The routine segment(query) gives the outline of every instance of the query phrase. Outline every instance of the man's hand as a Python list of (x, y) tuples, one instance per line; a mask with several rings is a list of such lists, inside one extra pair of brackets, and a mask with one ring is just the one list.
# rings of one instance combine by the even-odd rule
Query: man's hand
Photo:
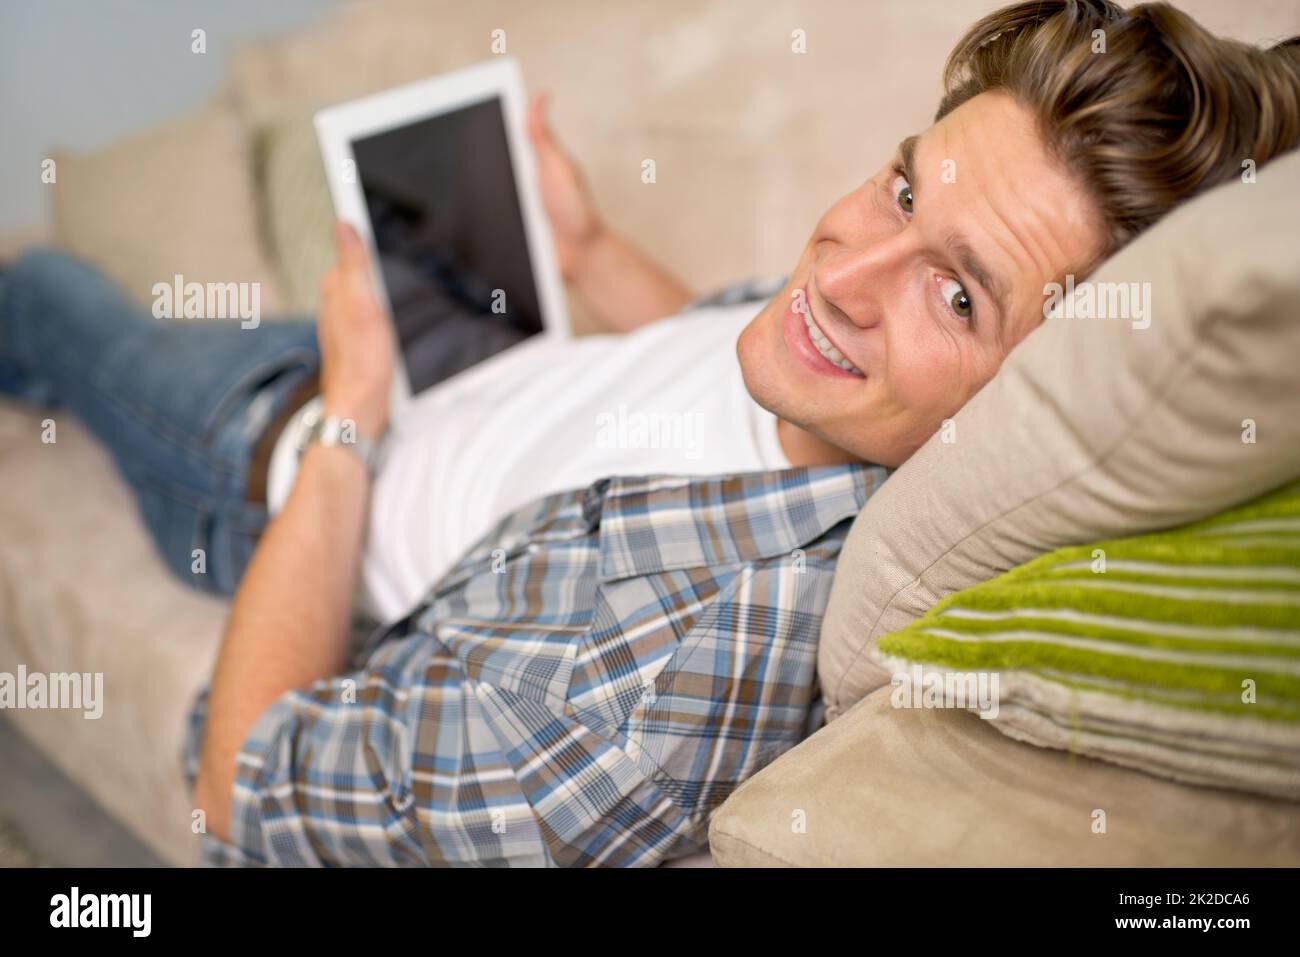
[(377, 300), (372, 286), (369, 259), (363, 242), (352, 227), (340, 222), (335, 227), (337, 262), (323, 279), (318, 331), (321, 354), (321, 388), (325, 414), (353, 420), (359, 432), (373, 441), (378, 439), (387, 426), (395, 349), (393, 330)]
[(683, 284), (638, 249), (606, 227), (595, 210), (590, 194), (578, 167), (552, 137), (545, 118), (546, 96), (534, 97), (528, 115), (528, 133), (536, 154), (539, 187), (545, 211), (550, 221), (560, 271), (603, 332), (625, 332), (678, 311), (694, 297)]
[(539, 187), (544, 208), (551, 224), (559, 267), (565, 280), (571, 280), (584, 251), (595, 242), (603, 229), (583, 177), (575, 163), (553, 138), (546, 117), (546, 94), (534, 97), (528, 114), (527, 129), (536, 154)]

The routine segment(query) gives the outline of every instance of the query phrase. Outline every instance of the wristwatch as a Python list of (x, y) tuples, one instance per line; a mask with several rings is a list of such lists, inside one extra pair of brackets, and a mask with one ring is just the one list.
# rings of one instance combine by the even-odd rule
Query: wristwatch
[(299, 458), (311, 444), (344, 447), (357, 456), (370, 476), (375, 475), (382, 453), (383, 441), (372, 441), (359, 432), (353, 420), (334, 416), (322, 416), (318, 408), (311, 408), (306, 411), (300, 425), (295, 444)]

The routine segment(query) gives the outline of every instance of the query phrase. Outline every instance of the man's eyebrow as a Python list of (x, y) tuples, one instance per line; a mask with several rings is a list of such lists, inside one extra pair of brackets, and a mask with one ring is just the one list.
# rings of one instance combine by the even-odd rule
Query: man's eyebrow
[(978, 257), (969, 243), (959, 235), (950, 233), (947, 238), (946, 245), (949, 251), (954, 255), (961, 266), (983, 289), (994, 301), (997, 308), (998, 323), (1000, 327), (1007, 312), (1007, 286), (996, 274), (992, 273)]
[(911, 135), (900, 142), (898, 149), (905, 178), (909, 184), (915, 186), (914, 179), (914, 163), (915, 149), (919, 139), (919, 135)]

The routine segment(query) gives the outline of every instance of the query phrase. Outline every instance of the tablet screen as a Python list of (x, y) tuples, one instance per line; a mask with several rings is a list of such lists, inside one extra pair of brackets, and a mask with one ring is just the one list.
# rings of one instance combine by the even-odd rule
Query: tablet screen
[(508, 147), (500, 98), (494, 98), (353, 141), (353, 151), (411, 391), (413, 395), (539, 332), (544, 328)]

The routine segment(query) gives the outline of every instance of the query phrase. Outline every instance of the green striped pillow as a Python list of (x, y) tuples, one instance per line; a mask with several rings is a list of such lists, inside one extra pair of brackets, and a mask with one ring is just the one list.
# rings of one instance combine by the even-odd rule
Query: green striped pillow
[[(1055, 551), (992, 580), (949, 596), (911, 625), (882, 639), (872, 657), (894, 674), (896, 704), (907, 707), (922, 700), (919, 689), (979, 678), (996, 691), (996, 707), (987, 716), (1003, 733), (1028, 742), (1093, 756), (1182, 780), (1300, 799), (1300, 480), (1251, 503), (1198, 523), (1165, 532)], [(951, 697), (947, 703), (974, 707), (974, 700)]]

